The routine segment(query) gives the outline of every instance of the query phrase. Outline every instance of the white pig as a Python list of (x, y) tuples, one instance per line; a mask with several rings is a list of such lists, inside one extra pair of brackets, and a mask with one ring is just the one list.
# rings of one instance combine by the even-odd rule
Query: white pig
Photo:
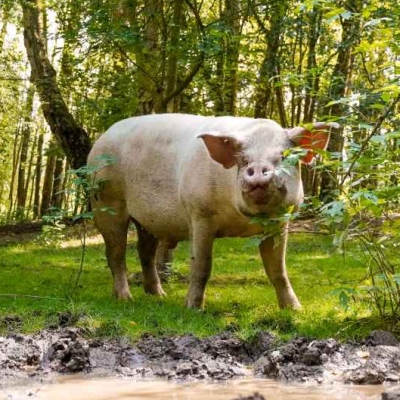
[[(128, 225), (132, 220), (137, 227), (138, 241), (137, 246), (142, 267), (145, 292), (157, 295), (164, 295), (155, 264), (155, 255), (160, 241), (172, 248), (180, 241), (189, 239), (191, 243), (190, 283), (186, 301), (187, 307), (202, 308), (205, 288), (211, 272), (213, 242), (216, 237), (246, 237), (262, 233), (263, 228), (252, 221), (252, 217), (262, 213), (273, 217), (282, 207), (296, 206), (304, 199), (299, 165), (281, 167), (284, 150), (294, 146), (300, 146), (308, 150), (302, 161), (310, 162), (313, 156), (312, 148), (326, 148), (330, 127), (338, 127), (333, 123), (315, 123), (312, 131), (300, 127), (285, 129), (272, 120), (235, 117), (209, 117), (180, 114), (161, 114), (130, 118), (115, 124), (97, 140), (89, 156), (88, 165), (100, 164), (102, 157), (113, 157), (116, 161), (100, 169), (94, 177), (100, 182), (100, 189), (92, 198), (95, 224), (104, 238), (108, 263), (114, 278), (113, 292), (118, 299), (131, 299), (127, 278), (125, 261)], [(266, 273), (275, 289), (280, 307), (301, 307), (287, 276), (285, 261), (287, 234), (287, 224), (282, 224), (279, 240), (272, 236), (263, 238), (259, 248)], [(103, 211), (110, 208), (113, 212)]]

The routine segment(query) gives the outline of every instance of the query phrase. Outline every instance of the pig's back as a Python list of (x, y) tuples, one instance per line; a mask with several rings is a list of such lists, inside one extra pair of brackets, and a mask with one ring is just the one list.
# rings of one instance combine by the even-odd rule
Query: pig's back
[(99, 174), (99, 178), (108, 179), (116, 182), (114, 191), (123, 193), (130, 215), (138, 221), (144, 228), (158, 237), (176, 240), (183, 240), (189, 238), (190, 224), (195, 213), (203, 212), (206, 217), (208, 212), (221, 222), (221, 236), (237, 236), (247, 223), (247, 218), (241, 218), (233, 202), (234, 198), (233, 187), (236, 176), (234, 169), (227, 170), (211, 159), (202, 140), (197, 138), (197, 134), (213, 131), (227, 132), (240, 129), (247, 130), (249, 125), (254, 124), (254, 120), (246, 118), (222, 117), (215, 118), (181, 114), (161, 114), (126, 119), (115, 124), (96, 142), (89, 160), (97, 154), (113, 155), (117, 160), (116, 164), (107, 168)]

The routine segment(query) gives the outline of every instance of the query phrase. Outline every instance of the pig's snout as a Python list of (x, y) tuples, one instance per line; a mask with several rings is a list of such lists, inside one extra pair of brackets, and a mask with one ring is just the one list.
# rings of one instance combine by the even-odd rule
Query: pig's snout
[(264, 188), (264, 189), (268, 187), (272, 181), (274, 174), (274, 168), (260, 165), (248, 165), (244, 171), (244, 181), (246, 186), (249, 191), (257, 187)]
[(256, 202), (260, 202), (264, 201), (269, 187), (273, 180), (274, 175), (275, 171), (274, 167), (270, 167), (265, 165), (249, 164), (245, 169), (243, 174), (244, 182), (244, 191), (249, 197), (253, 198)]

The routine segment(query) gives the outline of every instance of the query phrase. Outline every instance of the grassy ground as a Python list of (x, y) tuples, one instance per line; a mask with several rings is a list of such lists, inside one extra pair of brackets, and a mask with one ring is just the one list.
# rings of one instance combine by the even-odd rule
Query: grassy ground
[[(257, 247), (251, 244), (249, 239), (220, 239), (215, 244), (213, 274), (207, 289), (206, 307), (204, 312), (186, 309), (183, 304), (188, 284), (182, 279), (174, 279), (163, 287), (169, 296), (159, 299), (145, 294), (140, 286), (134, 284), (131, 289), (134, 301), (130, 302), (119, 302), (111, 297), (111, 275), (106, 265), (103, 244), (99, 236), (89, 237), (85, 264), (75, 292), (73, 290), (79, 269), (81, 253), (80, 241), (75, 238), (46, 244), (41, 236), (32, 237), (27, 241), (13, 241), (9, 243), (0, 243), (0, 334), (14, 331), (31, 332), (47, 327), (57, 325), (62, 319), (69, 319), (69, 323), (87, 328), (95, 335), (115, 335), (126, 334), (134, 338), (146, 332), (154, 334), (184, 334), (190, 332), (199, 336), (211, 335), (228, 329), (247, 339), (260, 330), (270, 330), (285, 338), (297, 335), (316, 337), (335, 337), (343, 339), (365, 336), (370, 330), (380, 327), (366, 304), (351, 303), (347, 311), (340, 306), (338, 294), (331, 294), (336, 289), (358, 285), (365, 274), (365, 266), (356, 247), (350, 248), (345, 261), (342, 255), (334, 253), (329, 235), (291, 234), (287, 262), (292, 283), (304, 309), (298, 312), (278, 310), (274, 292), (266, 277), (259, 258)], [(181, 243), (175, 254), (174, 270), (186, 276), (188, 272), (187, 263), (189, 258), (188, 243)], [(133, 234), (131, 234), (128, 261), (131, 271), (140, 272)]]

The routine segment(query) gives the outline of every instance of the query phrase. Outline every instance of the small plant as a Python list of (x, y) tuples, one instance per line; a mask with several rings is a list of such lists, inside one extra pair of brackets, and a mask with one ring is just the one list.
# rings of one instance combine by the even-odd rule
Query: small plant
[(43, 216), (43, 220), (44, 224), (42, 228), (41, 234), (39, 239), (41, 243), (47, 246), (58, 246), (65, 238), (65, 232), (66, 224), (64, 216), (62, 211), (57, 207), (50, 207), (47, 214)]
[(263, 239), (270, 237), (274, 237), (276, 241), (276, 244), (278, 244), (281, 236), (283, 227), (289, 222), (293, 220), (299, 216), (299, 212), (295, 211), (295, 207), (291, 206), (292, 207), (283, 207), (279, 210), (272, 216), (264, 214), (259, 214), (252, 218), (252, 222), (261, 225), (263, 229), (263, 233), (260, 237), (256, 238), (256, 244), (259, 245)]
[[(320, 210), (323, 224), (334, 236), (334, 245), (344, 256), (349, 238), (357, 242), (365, 263), (365, 275), (354, 288), (337, 288), (340, 304), (346, 309), (350, 308), (350, 299), (359, 299), (370, 304), (377, 312), (386, 325), (386, 329), (395, 330), (400, 317), (400, 265), (398, 261), (398, 251), (400, 244), (400, 221), (396, 213), (397, 205), (399, 198), (399, 191), (391, 189), (386, 170), (376, 168), (372, 177), (371, 171), (367, 179), (379, 184), (374, 188), (368, 186), (362, 178), (358, 181), (363, 187), (352, 186), (348, 188), (343, 188), (342, 193), (338, 199), (322, 206)], [(388, 186), (381, 185), (384, 181), (389, 182)]]
[[(86, 251), (87, 229), (87, 223), (93, 219), (93, 213), (90, 207), (90, 198), (97, 195), (104, 180), (97, 178), (98, 172), (107, 166), (116, 163), (115, 157), (107, 155), (101, 155), (95, 158), (95, 163), (91, 165), (85, 165), (78, 169), (68, 171), (67, 173), (73, 177), (71, 181), (71, 186), (65, 190), (73, 200), (74, 204), (62, 210), (58, 208), (52, 207), (49, 214), (43, 217), (45, 224), (42, 230), (42, 240), (47, 244), (53, 245), (58, 244), (65, 238), (65, 231), (67, 227), (71, 226), (75, 228), (75, 232), (79, 238), (81, 245), (81, 255), (79, 268), (75, 278), (71, 274), (69, 295), (71, 296), (76, 292), (83, 269)], [(113, 213), (112, 209), (105, 207), (100, 211)], [(73, 215), (70, 210), (83, 210)]]

